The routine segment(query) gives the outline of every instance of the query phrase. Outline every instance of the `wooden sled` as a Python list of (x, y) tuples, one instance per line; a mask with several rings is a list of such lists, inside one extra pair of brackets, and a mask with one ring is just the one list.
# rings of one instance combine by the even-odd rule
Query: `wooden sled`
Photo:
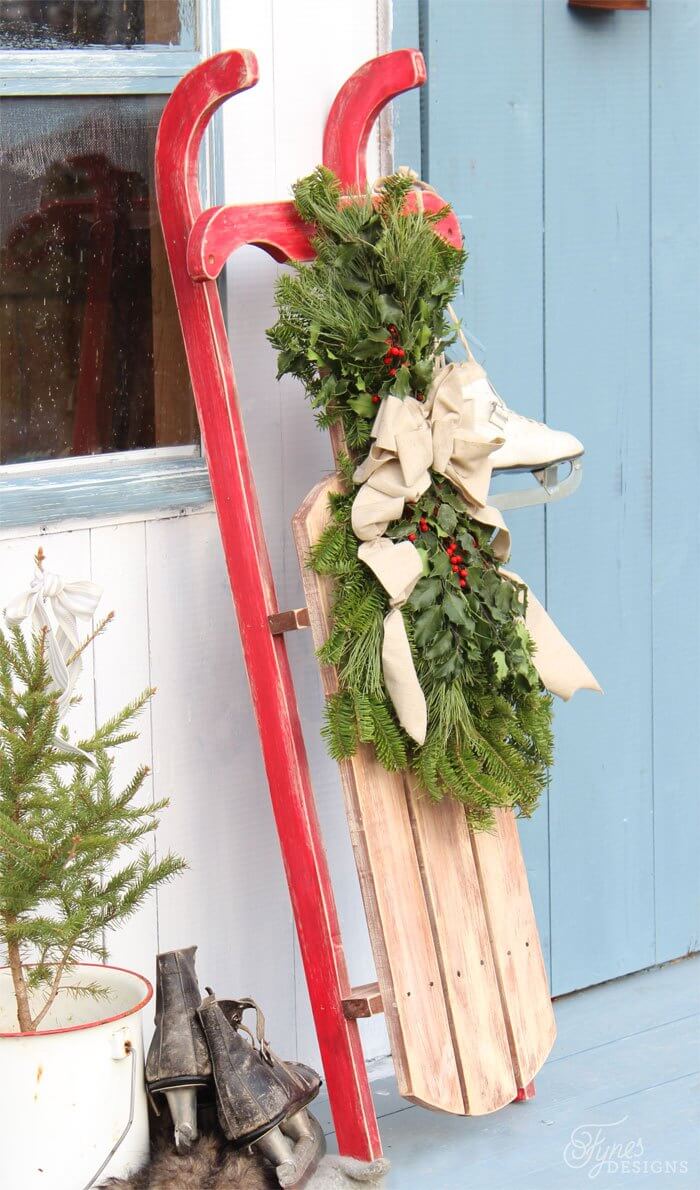
[[(377, 984), (353, 988), (348, 976), (284, 641), (284, 632), (310, 624), (316, 646), (324, 642), (329, 628), (330, 587), (304, 567), (304, 559), (326, 523), (331, 478), (316, 486), (297, 513), (292, 524), (303, 572), (308, 609), (279, 612), (256, 498), (216, 280), (229, 254), (244, 243), (257, 244), (278, 260), (313, 258), (309, 232), (288, 202), (202, 209), (197, 186), (197, 156), (205, 127), (222, 101), (257, 82), (257, 62), (248, 51), (227, 51), (203, 63), (181, 81), (164, 109), (156, 147), (156, 182), (161, 217), (257, 721), (340, 1152), (369, 1161), (382, 1151), (356, 1019), (384, 1010), (401, 1094), (420, 1105), (459, 1114), (483, 1114), (532, 1094), (531, 1083), (555, 1040), (554, 1018), (514, 815), (500, 811), (494, 832), (469, 832), (463, 810), (449, 799), (435, 805), (404, 777), (383, 771), (368, 746), (339, 767), (377, 973)], [(400, 50), (368, 62), (343, 87), (329, 112), (322, 157), (350, 192), (366, 184), (365, 159), (368, 138), (379, 111), (395, 96), (426, 81), (424, 61), (417, 51)], [(452, 216), (440, 230), (455, 239), (460, 233)], [(335, 689), (335, 672), (323, 670), (325, 692)]]

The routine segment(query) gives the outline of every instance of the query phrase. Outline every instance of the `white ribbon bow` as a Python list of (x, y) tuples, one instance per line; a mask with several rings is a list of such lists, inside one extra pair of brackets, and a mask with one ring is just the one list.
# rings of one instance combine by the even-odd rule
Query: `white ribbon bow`
[[(68, 710), (76, 683), (82, 669), (82, 657), (77, 651), (80, 644), (78, 621), (92, 619), (102, 593), (100, 586), (88, 581), (67, 581), (56, 575), (38, 568), (29, 587), (12, 599), (5, 609), (5, 618), (9, 626), (19, 626), (29, 618), (33, 632), (45, 629), (48, 666), (54, 688), (60, 693), (57, 700), (59, 717), (63, 717)], [(67, 743), (62, 737), (56, 737), (56, 744), (61, 750), (80, 754), (93, 763), (92, 757)], [(52, 611), (57, 627), (52, 622), (47, 610), (47, 604)]]

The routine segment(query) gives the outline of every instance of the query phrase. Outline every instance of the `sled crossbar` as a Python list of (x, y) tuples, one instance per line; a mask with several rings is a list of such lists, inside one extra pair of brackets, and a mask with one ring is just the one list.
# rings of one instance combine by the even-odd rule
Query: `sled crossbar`
[[(514, 815), (499, 811), (495, 831), (473, 835), (457, 802), (431, 803), (405, 774), (386, 774), (367, 745), (339, 769), (378, 981), (355, 988), (350, 983), (285, 643), (286, 632), (310, 626), (316, 648), (327, 638), (332, 596), (326, 581), (311, 573), (304, 562), (328, 519), (328, 494), (336, 479), (317, 485), (294, 517), (293, 530), (303, 575), (307, 607), (280, 612), (264, 535), (216, 279), (232, 250), (251, 242), (281, 261), (313, 259), (312, 229), (302, 223), (289, 201), (202, 209), (198, 186), (198, 152), (207, 124), (224, 100), (257, 84), (257, 61), (250, 51), (233, 49), (203, 62), (180, 81), (165, 106), (156, 141), (156, 188), (159, 210), (250, 686), (273, 809), (340, 1153), (369, 1161), (382, 1151), (357, 1020), (384, 1011), (400, 1093), (414, 1102), (461, 1114), (491, 1112), (526, 1089), (552, 1046), (555, 1026)], [(341, 89), (329, 112), (323, 143), (323, 161), (337, 175), (347, 196), (365, 187), (367, 138), (380, 111), (395, 96), (426, 81), (425, 64), (418, 50), (399, 50), (367, 62)], [(446, 240), (461, 243), (459, 224), (451, 213), (434, 227)], [(321, 671), (325, 691), (331, 693), (338, 678), (326, 667)]]
[(306, 607), (276, 613), (268, 616), (268, 622), (271, 634), (276, 636), (284, 633), (309, 627), (309, 613)]

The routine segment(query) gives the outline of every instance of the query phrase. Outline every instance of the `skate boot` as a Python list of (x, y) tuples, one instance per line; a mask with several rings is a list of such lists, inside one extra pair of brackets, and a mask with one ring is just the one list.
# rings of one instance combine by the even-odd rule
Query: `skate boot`
[(197, 1118), (197, 1089), (212, 1082), (211, 1064), (206, 1042), (197, 1014), (201, 996), (195, 972), (195, 946), (157, 955), (155, 1033), (149, 1049), (146, 1065), (146, 1083), (153, 1102), (155, 1095), (165, 1094), (173, 1121), (175, 1144), (178, 1152), (187, 1151), (198, 1137)]
[(582, 443), (570, 433), (551, 429), (545, 424), (510, 410), (492, 385), (485, 371), (471, 355), (466, 362), (448, 364), (436, 372), (427, 396), (426, 407), (437, 421), (461, 411), (460, 430), (473, 433), (477, 439), (493, 442), (494, 448), (489, 457), (493, 470), (526, 471), (542, 471), (556, 464), (579, 458), (585, 452)]
[[(303, 1186), (326, 1149), (321, 1126), (305, 1108), (320, 1090), (321, 1080), (313, 1070), (299, 1063), (285, 1063), (272, 1052), (264, 1035), (264, 1017), (254, 1000), (218, 1001), (208, 988), (209, 995), (201, 1002), (198, 1013), (209, 1047), (215, 1084), (219, 1122), (226, 1137), (238, 1148), (253, 1144), (257, 1151), (274, 1165), (279, 1185), (287, 1190)], [(243, 1014), (248, 1007), (256, 1011), (256, 1031), (255, 1036), (242, 1022)]]

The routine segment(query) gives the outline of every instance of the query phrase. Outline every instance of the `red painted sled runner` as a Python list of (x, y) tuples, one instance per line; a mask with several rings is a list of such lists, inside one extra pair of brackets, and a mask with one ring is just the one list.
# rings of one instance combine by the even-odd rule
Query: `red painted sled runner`
[[(438, 805), (417, 794), (408, 775), (386, 773), (367, 746), (341, 766), (342, 785), (377, 972), (377, 984), (353, 988), (347, 971), (329, 871), (322, 842), (283, 632), (310, 625), (316, 647), (324, 642), (329, 628), (329, 592), (323, 581), (304, 568), (305, 555), (326, 524), (329, 479), (315, 487), (293, 520), (303, 574), (308, 608), (280, 613), (263, 533), (216, 280), (230, 254), (242, 244), (256, 244), (278, 261), (312, 259), (310, 233), (289, 201), (202, 209), (198, 188), (198, 152), (208, 121), (225, 99), (257, 83), (257, 62), (249, 51), (229, 51), (204, 62), (181, 81), (164, 109), (156, 147), (156, 173), (159, 207), (266, 768), (340, 1152), (367, 1160), (380, 1156), (381, 1146), (356, 1018), (385, 1012), (400, 1093), (416, 1104), (457, 1114), (483, 1114), (532, 1095), (531, 1081), (552, 1047), (556, 1028), (515, 820), (511, 812), (499, 811), (494, 832), (471, 833), (460, 805), (448, 799)], [(379, 112), (395, 96), (426, 81), (421, 53), (401, 49), (368, 62), (341, 89), (328, 115), (322, 160), (338, 175), (349, 195), (365, 188), (367, 140)], [(462, 242), (457, 222), (451, 215), (436, 230), (454, 242)], [(427, 209), (439, 209), (443, 201), (428, 191), (421, 200)], [(334, 690), (335, 672), (323, 671), (325, 692)]]

